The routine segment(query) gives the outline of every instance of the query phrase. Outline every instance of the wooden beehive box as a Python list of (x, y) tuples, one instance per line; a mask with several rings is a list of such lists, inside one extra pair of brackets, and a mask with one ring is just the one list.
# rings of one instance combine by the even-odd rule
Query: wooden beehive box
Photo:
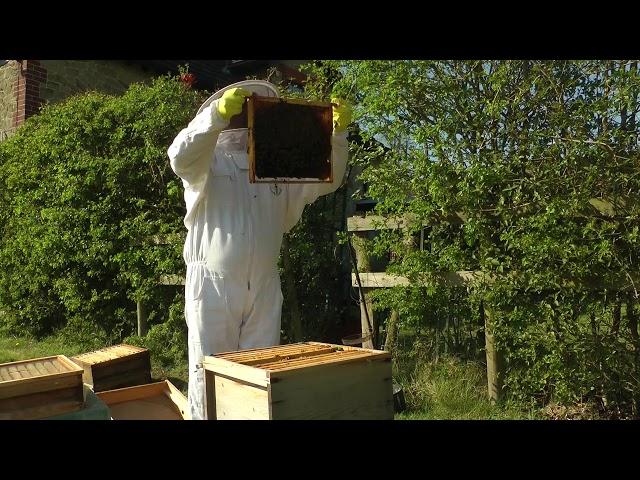
[(82, 376), (83, 370), (63, 355), (52, 356), (2, 364), (0, 366), (0, 419), (40, 419), (73, 411), (80, 410), (84, 404), (84, 397)]
[(332, 181), (331, 140), (333, 128), (332, 107), (330, 103), (316, 102), (294, 99), (284, 99), (252, 95), (248, 100), (248, 139), (249, 175), (251, 183), (323, 183)]
[(150, 355), (148, 349), (124, 344), (120, 344), (76, 356), (71, 358), (76, 363), (84, 369), (83, 380), (87, 384), (92, 385), (95, 392), (149, 383), (151, 379)]
[(187, 401), (183, 394), (169, 381), (165, 381), (101, 392), (95, 394), (108, 406), (113, 420), (185, 420), (190, 418), (187, 407)]
[(45, 418), (48, 420), (110, 420), (110, 414), (107, 405), (99, 399), (96, 393), (92, 390), (91, 386), (84, 384), (84, 405), (82, 409), (75, 411), (49, 417)]
[(312, 342), (306, 342), (267, 348), (226, 353), (205, 357), (204, 362), (206, 385), (207, 419), (221, 419), (393, 419), (393, 394), (390, 352)]

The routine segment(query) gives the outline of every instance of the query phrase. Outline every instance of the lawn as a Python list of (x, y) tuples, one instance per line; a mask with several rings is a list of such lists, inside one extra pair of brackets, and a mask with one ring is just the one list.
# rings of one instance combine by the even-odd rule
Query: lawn
[[(394, 416), (399, 420), (425, 420), (448, 419), (452, 420), (485, 419), (518, 419), (537, 418), (536, 414), (501, 405), (492, 405), (486, 397), (486, 378), (484, 374), (484, 366), (473, 362), (466, 362), (450, 357), (441, 358), (437, 363), (417, 361), (406, 354), (401, 353), (396, 356), (394, 364), (394, 379), (403, 386), (407, 407), (405, 411)], [(60, 354), (71, 356), (91, 350), (81, 342), (75, 343), (63, 340), (55, 335), (38, 340), (24, 337), (0, 337), (0, 363)], [(187, 391), (188, 372), (186, 363), (175, 365), (164, 365), (157, 362), (151, 351), (152, 369), (152, 376), (154, 380), (168, 379), (186, 395)]]
[[(87, 348), (86, 343), (80, 342), (74, 343), (56, 336), (47, 337), (37, 340), (25, 337), (0, 337), (0, 363), (10, 362), (34, 358), (56, 355), (72, 356), (92, 350), (92, 348)], [(151, 352), (152, 380), (157, 381), (168, 379), (186, 395), (187, 391), (188, 372), (186, 363), (182, 365), (162, 365), (154, 359), (153, 352)]]
[(491, 403), (487, 396), (487, 386), (484, 366), (474, 362), (460, 360), (453, 357), (445, 357), (436, 362), (423, 362), (409, 366), (409, 361), (403, 364), (402, 359), (397, 359), (394, 371), (394, 379), (402, 385), (408, 409), (396, 415), (397, 420), (481, 420), (494, 419), (499, 420), (540, 418), (535, 412), (526, 412), (512, 406)]

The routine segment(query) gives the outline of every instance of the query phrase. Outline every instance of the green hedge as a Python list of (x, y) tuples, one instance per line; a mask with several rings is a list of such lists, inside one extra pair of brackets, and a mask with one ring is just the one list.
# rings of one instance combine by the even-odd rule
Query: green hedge
[[(425, 289), (381, 291), (378, 307), (400, 310), (401, 321), (432, 336), (457, 324), (460, 335), (467, 335), (467, 341), (458, 342), (461, 349), (471, 345), (482, 322), (477, 313), (484, 298), (496, 311), (496, 342), (507, 358), (506, 387), (511, 398), (524, 402), (593, 401), (604, 410), (638, 413), (640, 402), (640, 342), (637, 329), (638, 277), (640, 257), (640, 141), (640, 72), (637, 61), (334, 61), (322, 63), (313, 70), (338, 95), (349, 97), (356, 105), (356, 118), (365, 137), (380, 140), (389, 150), (380, 156), (359, 158), (369, 195), (379, 199), (378, 214), (412, 213), (427, 224), (424, 249), (409, 253), (404, 239), (392, 232), (380, 236), (372, 248), (392, 250), (394, 260), (388, 269), (425, 283)], [(458, 291), (439, 286), (428, 272), (482, 270), (498, 277), (497, 283)], [(614, 209), (595, 209), (590, 199), (606, 200)], [(463, 225), (448, 220), (459, 212), (467, 219)], [(591, 285), (596, 277), (601, 288), (580, 290), (577, 285)]]
[[(136, 300), (144, 299), (149, 307), (150, 324), (160, 324), (167, 318), (170, 304), (182, 301), (176, 288), (158, 288), (155, 283), (161, 274), (183, 272), (182, 247), (184, 205), (182, 184), (171, 170), (166, 151), (174, 137), (193, 117), (204, 97), (171, 77), (160, 77), (150, 85), (134, 84), (123, 95), (115, 96), (92, 92), (72, 97), (59, 104), (47, 106), (18, 129), (14, 136), (0, 144), (0, 327), (13, 333), (43, 335), (63, 327), (71, 335), (103, 336), (106, 341), (120, 339), (135, 332)], [(152, 240), (154, 235), (179, 234), (170, 245), (156, 245)]]

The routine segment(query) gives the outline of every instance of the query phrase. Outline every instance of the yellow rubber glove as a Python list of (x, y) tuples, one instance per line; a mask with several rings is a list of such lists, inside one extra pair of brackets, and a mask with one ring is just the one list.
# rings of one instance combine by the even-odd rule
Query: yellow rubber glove
[(245, 98), (251, 95), (251, 92), (241, 88), (233, 88), (224, 92), (218, 103), (217, 108), (220, 115), (223, 119), (228, 120), (235, 115), (241, 113)]
[(333, 118), (334, 132), (338, 133), (346, 131), (347, 127), (351, 122), (352, 118), (352, 108), (350, 104), (346, 101), (342, 99), (338, 98), (332, 98), (331, 103), (337, 104), (333, 106)]

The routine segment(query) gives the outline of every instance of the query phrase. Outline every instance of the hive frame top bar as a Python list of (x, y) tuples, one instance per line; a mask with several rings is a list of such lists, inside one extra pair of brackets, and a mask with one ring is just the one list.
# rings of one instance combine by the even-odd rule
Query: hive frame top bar
[(125, 358), (128, 356), (143, 354), (149, 350), (144, 348), (126, 344), (120, 344), (85, 353), (72, 357), (73, 361), (79, 361), (85, 364), (91, 365), (101, 363), (105, 363)]
[(7, 363), (0, 365), (2, 372), (0, 376), (0, 386), (7, 387), (16, 383), (25, 383), (44, 378), (73, 376), (82, 373), (83, 369), (77, 365), (64, 355), (51, 356)]
[(219, 358), (225, 358), (234, 356), (254, 353), (258, 354), (263, 352), (280, 351), (284, 349), (300, 349), (309, 348), (309, 351), (316, 350), (327, 347), (332, 347), (336, 349), (347, 350), (353, 350), (364, 351), (374, 353), (387, 354), (388, 352), (381, 350), (370, 349), (346, 346), (322, 342), (307, 341), (305, 342), (300, 342), (287, 344), (283, 344), (269, 347), (264, 347), (234, 351), (224, 352), (219, 353), (211, 356)]
[(254, 94), (249, 97), (247, 97), (249, 100), (254, 99), (264, 103), (285, 103), (320, 107), (332, 107), (333, 104), (329, 102), (316, 101), (294, 98), (268, 97), (261, 96)]
[(314, 342), (303, 342), (294, 344), (232, 352), (228, 352), (205, 357), (204, 362), (205, 369), (230, 378), (239, 378), (249, 383), (262, 386), (266, 386), (278, 377), (287, 375), (303, 369), (322, 367), (357, 361), (382, 360), (391, 360), (390, 352)]

